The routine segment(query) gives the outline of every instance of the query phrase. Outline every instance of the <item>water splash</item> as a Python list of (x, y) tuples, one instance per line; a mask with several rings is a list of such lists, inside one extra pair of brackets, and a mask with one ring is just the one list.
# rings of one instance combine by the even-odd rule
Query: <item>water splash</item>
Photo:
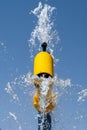
[(6, 92), (11, 95), (14, 100), (19, 100), (18, 96), (16, 95), (18, 94), (15, 94), (11, 86), (10, 81), (9, 83), (8, 81), (7, 86), (5, 89)]
[(0, 41), (0, 53), (2, 51), (6, 52), (7, 51), (7, 47), (6, 47), (5, 43)]
[[(43, 78), (40, 78), (36, 76), (34, 76), (30, 73), (28, 73), (26, 74), (21, 76), (17, 78), (15, 78), (13, 82), (8, 82), (6, 87), (5, 90), (8, 94), (10, 94), (13, 100), (19, 102), (20, 100), (21, 102), (20, 97), (16, 90), (22, 91), (23, 93), (22, 97), (24, 97), (24, 95), (28, 94), (28, 98), (35, 93), (35, 87), (29, 87), (34, 85), (35, 80), (42, 80), (41, 86), (43, 86), (44, 87), (40, 87), (41, 93), (41, 94), (43, 97), (43, 99), (40, 95), (40, 106), (43, 112), (49, 104), (49, 102), (46, 102), (46, 94), (48, 93), (49, 89), (49, 84), (50, 80), (52, 82), (54, 86), (52, 89), (56, 96), (56, 104), (57, 102), (57, 97), (59, 101), (61, 98), (61, 96), (65, 96), (65, 91), (67, 88), (71, 88), (73, 86), (71, 82), (71, 79), (69, 78), (65, 80), (60, 78), (56, 76), (53, 77), (55, 78), (48, 78), (47, 80)], [(54, 58), (53, 54), (54, 56), (53, 52), (56, 46), (56, 42), (57, 44), (59, 40), (59, 37), (56, 30), (54, 28), (54, 21), (52, 20), (52, 16), (56, 8), (46, 4), (44, 6), (40, 1), (39, 4), (37, 8), (30, 12), (32, 13), (37, 17), (37, 21), (38, 20), (36, 25), (35, 28), (31, 34), (31, 37), (29, 41), (29, 46), (33, 56), (35, 52), (39, 50), (40, 52), (41, 48), (40, 47), (43, 42), (47, 42), (48, 46), (48, 50)], [(77, 94), (79, 94), (79, 96), (78, 101), (82, 101), (86, 96), (87, 95), (86, 90), (84, 92), (83, 90)], [(17, 122), (18, 122), (18, 119), (15, 113), (11, 112), (9, 112), (10, 117)], [(62, 120), (63, 118), (65, 119), (63, 122), (66, 120), (63, 115), (59, 108), (58, 109), (59, 112), (58, 116), (61, 115)], [(59, 117), (57, 117), (54, 122), (55, 124), (55, 122), (59, 123), (58, 122)], [(72, 128), (72, 129), (76, 129), (77, 128), (74, 124)], [(19, 130), (23, 129), (22, 128), (19, 124)], [(2, 42), (1, 44), (2, 48), (4, 44)], [(85, 116), (81, 115), (81, 119), (83, 119), (83, 117)], [(67, 95), (69, 95), (69, 91), (68, 90)], [(61, 125), (62, 128), (60, 129), (63, 129), (63, 125)], [(43, 114), (42, 116), (44, 116), (44, 111)], [(58, 103), (57, 106), (59, 107)], [(26, 109), (22, 107), (24, 106), (21, 107), (24, 109)], [(47, 82), (44, 82), (45, 81)], [(69, 99), (68, 100), (69, 102)], [(61, 119), (60, 120), (61, 122)]]
[[(39, 87), (41, 95), (40, 93), (39, 97), (40, 95), (40, 104), (39, 104), (41, 109), (42, 109), (44, 112), (47, 106), (48, 108), (48, 106), (50, 102), (50, 98), (48, 95), (48, 100), (46, 100), (47, 96), (47, 95), (51, 89), (53, 90), (56, 96), (55, 99), (56, 100), (52, 102), (57, 102), (56, 99), (57, 101), (57, 97), (59, 97), (63, 92), (68, 86), (71, 87), (72, 83), (71, 84), (71, 79), (65, 79), (67, 80), (60, 79), (56, 76), (55, 76), (52, 78), (50, 77), (46, 79), (47, 78), (35, 76), (31, 73), (26, 73), (28, 74), (23, 75), (18, 78), (15, 78), (14, 81), (10, 82), (8, 82), (6, 88), (5, 86), (5, 91), (9, 94), (10, 94), (12, 98), (14, 101), (18, 101), (18, 103), (20, 99), (19, 96), (15, 90), (18, 89), (23, 90), (23, 94), (27, 94), (28, 93), (30, 95), (32, 95), (32, 92), (34, 95), (35, 91), (35, 88), (33, 87), (29, 87), (32, 86), (36, 83), (34, 82), (37, 81), (39, 82)], [(51, 87), (51, 86), (55, 86), (56, 87)]]
[[(53, 84), (52, 90), (55, 94), (56, 96), (55, 101), (57, 105), (55, 106), (57, 107), (61, 107), (59, 108), (55, 108), (57, 109), (59, 110), (55, 110), (56, 111), (58, 112), (59, 111), (59, 114), (57, 115), (61, 116), (60, 120), (59, 121), (59, 117), (55, 117), (58, 116), (54, 114), (53, 121), (54, 120), (53, 124), (56, 126), (56, 124), (60, 126), (62, 125), (61, 122), (65, 121), (63, 120), (61, 121), (62, 117), (63, 119), (64, 114), (63, 112), (62, 114), (61, 104), (59, 100), (61, 100), (62, 96), (65, 96), (63, 100), (64, 100), (65, 103), (67, 101), (64, 99), (68, 98), (66, 97), (72, 94), (72, 98), (74, 96), (73, 92), (74, 93), (78, 94), (75, 92), (76, 90), (76, 85), (78, 89), (78, 87), (82, 87), (78, 85), (79, 84), (75, 85), (71, 83), (71, 79), (69, 78), (65, 80), (62, 79), (57, 77), (57, 75), (54, 76), (54, 78), (50, 78), (52, 77), (46, 79), (42, 77), (40, 79), (38, 76), (34, 76), (32, 73), (28, 73), (24, 75), (22, 75), (18, 78), (15, 78), (15, 80), (11, 82), (8, 82), (6, 87), (5, 90), (7, 93), (11, 95), (14, 101), (16, 100), (18, 102), (20, 101), (21, 103), (20, 97), (21, 96), (17, 94), (16, 90), (17, 90), (21, 91), (22, 89), (22, 96), (27, 95), (28, 93), (28, 97), (34, 95), (36, 89), (35, 88), (33, 85), (36, 80), (42, 81), (42, 84), (40, 86), (43, 86), (43, 90), (42, 87), (41, 88), (41, 90), (40, 88), (42, 94), (41, 95), (45, 98), (39, 97), (43, 100), (40, 101), (40, 105), (41, 109), (43, 112), (42, 117), (46, 115), (45, 114), (44, 112), (46, 108), (49, 104), (49, 102), (46, 102), (46, 95), (48, 92), (50, 88), (49, 87), (50, 81), (52, 85)], [(78, 117), (78, 121), (83, 120), (84, 120), (84, 117), (87, 118), (83, 115), (85, 114), (77, 115), (75, 113), (75, 117), (73, 114), (72, 119), (76, 120)], [(74, 130), (75, 128), (79, 128), (74, 125), (73, 126), (71, 125), (72, 126), (72, 130)], [(10, 116), (15, 119), (16, 119), (15, 116)], [(66, 119), (68, 117), (64, 118), (66, 120), (70, 120), (68, 119), (70, 118)], [(75, 91), (72, 91), (74, 88), (75, 88)], [(69, 102), (69, 99), (66, 100)], [(57, 104), (57, 100), (58, 98), (58, 102)], [(80, 112), (78, 111), (78, 113), (82, 113)], [(34, 87), (31, 87), (29, 86), (33, 86)], [(21, 107), (24, 109), (26, 108)], [(43, 124), (38, 124), (40, 125), (44, 124), (42, 123)], [(83, 91), (86, 92), (86, 91), (87, 90)], [(54, 113), (56, 112), (53, 111), (53, 112)], [(67, 94), (66, 92), (67, 89)], [(14, 112), (13, 114), (15, 115)], [(70, 92), (69, 90), (70, 88)], [(71, 98), (70, 96), (69, 98)], [(81, 99), (80, 101), (82, 101)]]
[(35, 28), (31, 34), (31, 37), (29, 41), (29, 45), (32, 55), (34, 55), (34, 51), (35, 51), (39, 50), (40, 52), (40, 47), (43, 42), (46, 42), (48, 45), (48, 50), (52, 55), (53, 53), (53, 51), (56, 46), (55, 46), (58, 42), (59, 41), (59, 37), (57, 32), (55, 28), (54, 27), (54, 20), (52, 18), (53, 12), (57, 9), (54, 7), (50, 7), (52, 6), (45, 4), (43, 6), (41, 2), (39, 2), (38, 7), (37, 7), (33, 10), (30, 12), (33, 13), (37, 18), (37, 23), (35, 27)]
[(85, 101), (85, 99), (87, 96), (87, 89), (84, 89), (79, 92), (78, 93), (79, 96), (77, 101), (80, 102)]
[(14, 113), (10, 112), (9, 113), (9, 114), (14, 120), (18, 122), (17, 117)]
[(18, 125), (18, 130), (22, 130), (22, 127), (21, 126), (15, 113), (11, 112), (9, 112), (9, 116), (13, 118), (13, 119)]
[(0, 62), (5, 61), (7, 57), (6, 57), (8, 53), (7, 48), (7, 47), (4, 42), (1, 42), (0, 40)]

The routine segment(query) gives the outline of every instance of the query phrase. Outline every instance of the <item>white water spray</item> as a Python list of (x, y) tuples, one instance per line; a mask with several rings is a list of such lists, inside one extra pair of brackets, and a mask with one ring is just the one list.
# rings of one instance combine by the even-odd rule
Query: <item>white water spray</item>
[[(35, 28), (31, 34), (31, 37), (29, 41), (29, 48), (30, 46), (32, 53), (33, 51), (32, 55), (34, 55), (34, 52), (39, 50), (40, 52), (41, 48), (40, 50), (41, 45), (43, 42), (47, 42), (49, 48), (48, 49), (49, 52), (53, 55), (54, 48), (56, 47), (56, 43), (58, 43), (59, 37), (56, 30), (54, 28), (54, 21), (52, 20), (52, 16), (56, 8), (46, 4), (44, 6), (40, 1), (39, 4), (37, 8), (30, 12), (32, 13), (37, 17), (37, 21), (38, 20), (36, 25)], [(12, 82), (8, 82), (6, 87), (5, 90), (5, 91), (11, 95), (13, 100), (19, 101), (19, 99), (20, 99), (18, 94), (16, 94), (15, 90), (20, 88), (20, 91), (22, 88), (24, 94), (29, 93), (28, 97), (29, 96), (32, 95), (33, 91), (35, 92), (35, 88), (33, 86), (31, 89), (30, 85), (34, 86), (33, 85), (35, 80), (41, 80), (40, 78), (29, 73), (23, 75), (18, 78), (14, 78), (16, 79)], [(40, 85), (41, 94), (40, 97), (40, 106), (43, 112), (49, 104), (49, 102), (46, 102), (46, 96), (49, 90), (49, 86), (50, 80), (53, 83), (54, 87), (52, 88), (57, 97), (61, 96), (61, 91), (64, 95), (63, 91), (67, 89), (67, 87), (72, 87), (71, 79), (69, 78), (65, 80), (61, 79), (56, 76), (53, 77), (55, 78), (46, 79), (42, 78), (42, 83)], [(79, 93), (80, 97), (79, 95), (78, 101), (80, 101), (85, 98), (87, 94), (85, 93), (87, 92), (86, 89), (84, 93), (83, 91)], [(11, 112), (9, 112), (10, 117), (12, 117), (16, 122), (17, 120), (17, 118), (15, 114)], [(57, 102), (57, 99), (55, 99), (55, 102)], [(21, 127), (18, 128), (21, 130)], [(44, 112), (43, 115), (41, 116), (44, 116)], [(4, 45), (2, 44), (1, 44), (2, 46)], [(23, 96), (25, 95), (21, 95)]]
[(79, 92), (78, 93), (79, 96), (77, 101), (79, 102), (84, 101), (85, 101), (85, 100), (87, 97), (87, 89), (84, 89)]
[[(30, 49), (33, 53), (36, 49), (40, 51), (40, 47), (43, 42), (46, 42), (48, 44), (48, 48), (51, 54), (53, 54), (53, 51), (55, 46), (58, 42), (59, 41), (59, 37), (57, 32), (55, 28), (54, 30), (54, 22), (52, 18), (52, 16), (54, 12), (56, 9), (55, 7), (50, 7), (52, 6), (45, 4), (43, 6), (41, 2), (39, 2), (39, 4), (37, 8), (36, 8), (32, 11), (30, 12), (32, 13), (38, 18), (37, 23), (32, 33), (31, 32), (31, 37), (29, 41), (29, 45), (31, 49)], [(38, 43), (39, 41), (39, 45)]]
[(10, 115), (13, 119), (18, 125), (18, 130), (22, 130), (21, 126), (15, 113), (9, 112), (9, 117)]

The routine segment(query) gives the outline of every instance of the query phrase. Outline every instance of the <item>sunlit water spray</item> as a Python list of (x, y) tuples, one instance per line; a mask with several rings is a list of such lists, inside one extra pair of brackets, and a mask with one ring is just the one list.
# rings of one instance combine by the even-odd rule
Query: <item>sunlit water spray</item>
[[(69, 93), (67, 90), (67, 88), (71, 88), (74, 87), (74, 86), (71, 82), (71, 79), (69, 78), (65, 80), (62, 79), (56, 76), (56, 75), (52, 78), (45, 79), (44, 77), (40, 78), (37, 76), (32, 75), (34, 74), (28, 73), (24, 75), (23, 75), (18, 78), (14, 78), (16, 79), (12, 82), (8, 82), (6, 87), (5, 90), (8, 94), (10, 94), (12, 98), (11, 97), (11, 102), (13, 102), (15, 101), (19, 103), (21, 107), (21, 102), (20, 97), (16, 91), (16, 89), (22, 90), (23, 91), (23, 95), (27, 95), (27, 93), (29, 97), (30, 96), (34, 94), (36, 90), (35, 91), (35, 87), (30, 87), (33, 86), (34, 86), (34, 82), (38, 80), (38, 81), (42, 81), (40, 83), (40, 89), (41, 93), (40, 98), (40, 103), (39, 103), (41, 110), (43, 113), (42, 117), (43, 116), (45, 116), (44, 113), (46, 109), (46, 108), (49, 104), (49, 101), (48, 101), (47, 101), (46, 97), (50, 89), (54, 92), (56, 96), (55, 97), (55, 101), (54, 101), (57, 105), (55, 106), (60, 106), (57, 102), (57, 98), (59, 103), (59, 99), (61, 99), (61, 96), (65, 94), (63, 93)], [(55, 60), (54, 51), (58, 43), (59, 39), (58, 33), (54, 27), (54, 19), (52, 15), (53, 15), (56, 9), (55, 7), (50, 7), (52, 6), (45, 4), (44, 6), (40, 1), (38, 7), (31, 11), (31, 13), (35, 15), (37, 18), (37, 22), (35, 27), (32, 33), (31, 32), (31, 37), (29, 40), (29, 49), (31, 53), (31, 57), (32, 57), (39, 51), (41, 51), (41, 45), (43, 42), (47, 42), (48, 46), (48, 50)], [(78, 97), (77, 101), (84, 101), (87, 95), (87, 89), (83, 90), (80, 91), (82, 92), (78, 92)], [(9, 112), (9, 116), (13, 118), (16, 122), (20, 124), (16, 115), (15, 113)], [(53, 87), (51, 88), (49, 87), (50, 81), (53, 85)], [(19, 130), (23, 129), (22, 128), (21, 124), (20, 126), (19, 124)], [(58, 117), (57, 118), (53, 117), (55, 118), (54, 125)], [(74, 125), (72, 129), (74, 129), (76, 128)], [(75, 86), (79, 86), (80, 85), (75, 85)], [(2, 46), (4, 45), (2, 44), (1, 44)], [(61, 116), (63, 116), (62, 113)], [(49, 100), (49, 97), (48, 99)]]
[(54, 21), (55, 17), (53, 17), (53, 15), (56, 9), (55, 7), (50, 7), (52, 6), (45, 4), (46, 5), (42, 5), (42, 4), (40, 1), (38, 7), (31, 11), (31, 13), (35, 15), (37, 18), (37, 23), (32, 33), (31, 32), (31, 37), (29, 41), (29, 45), (31, 53), (31, 56), (35, 56), (34, 55), (35, 50), (37, 53), (38, 49), (40, 52), (41, 48), (41, 44), (44, 42), (46, 42), (48, 45), (48, 50), (53, 56), (53, 51), (55, 50), (56, 46), (57, 43), (58, 45), (59, 38), (57, 30), (54, 27)]
[[(30, 86), (34, 86), (35, 81), (39, 81), (40, 89), (41, 92), (39, 96), (40, 100), (39, 105), (40, 105), (40, 109), (42, 112), (41, 116), (43, 120), (42, 119), (42, 124), (39, 125), (43, 126), (42, 125), (44, 121), (45, 113), (46, 109), (49, 105), (50, 101), (50, 95), (48, 96), (49, 91), (52, 89), (52, 90), (55, 94), (55, 99), (53, 99), (54, 101), (53, 100), (54, 105), (56, 103), (57, 105), (57, 98), (60, 97), (61, 97), (61, 95), (64, 91), (64, 90), (67, 86), (71, 86), (71, 82), (70, 79), (65, 79), (67, 80), (60, 79), (56, 76), (53, 77), (55, 78), (50, 78), (46, 79), (42, 77), (42, 78), (37, 77), (39, 76), (35, 76), (30, 73), (27, 74), (22, 76), (18, 79), (17, 77), (13, 82), (8, 82), (7, 84), (7, 88), (6, 86), (5, 90), (12, 98), (11, 97), (11, 102), (17, 103), (18, 101), (19, 105), (20, 106), (25, 107), (23, 106), (22, 106), (21, 102), (20, 97), (15, 90), (18, 89), (19, 89), (19, 91), (23, 90), (22, 94), (24, 95), (22, 96), (27, 95), (29, 96), (34, 95), (35, 91), (35, 87), (30, 88), (32, 87)], [(19, 123), (15, 120), (16, 115), (14, 114), (12, 115), (10, 111), (9, 113), (11, 118), (12, 116), (14, 120), (17, 124)], [(56, 87), (53, 87), (51, 88), (50, 84), (54, 84), (52, 85)], [(25, 110), (26, 112), (26, 107)], [(38, 114), (37, 116), (39, 116)], [(20, 88), (17, 88), (18, 87)]]

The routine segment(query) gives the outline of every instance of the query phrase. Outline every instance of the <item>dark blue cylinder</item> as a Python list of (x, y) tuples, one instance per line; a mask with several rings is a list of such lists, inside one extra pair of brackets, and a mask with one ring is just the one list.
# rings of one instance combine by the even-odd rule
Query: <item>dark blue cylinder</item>
[(38, 130), (51, 130), (51, 113), (45, 113), (39, 112), (38, 117)]

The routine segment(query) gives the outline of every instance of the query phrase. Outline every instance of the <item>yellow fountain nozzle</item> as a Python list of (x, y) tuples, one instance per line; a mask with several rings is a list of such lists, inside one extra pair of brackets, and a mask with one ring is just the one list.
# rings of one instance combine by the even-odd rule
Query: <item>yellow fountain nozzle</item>
[(43, 51), (41, 52), (40, 52), (35, 56), (34, 61), (34, 75), (38, 75), (42, 73), (46, 73), (50, 75), (52, 78), (54, 75), (53, 64), (53, 60), (52, 56), (47, 52)]
[[(49, 101), (48, 99), (48, 104), (49, 104), (46, 108), (45, 112), (49, 112), (53, 110), (55, 106), (55, 94), (53, 93), (51, 93), (51, 97)], [(33, 99), (33, 104), (36, 109), (36, 110), (41, 112), (40, 103), (40, 99), (38, 93), (35, 93)]]

